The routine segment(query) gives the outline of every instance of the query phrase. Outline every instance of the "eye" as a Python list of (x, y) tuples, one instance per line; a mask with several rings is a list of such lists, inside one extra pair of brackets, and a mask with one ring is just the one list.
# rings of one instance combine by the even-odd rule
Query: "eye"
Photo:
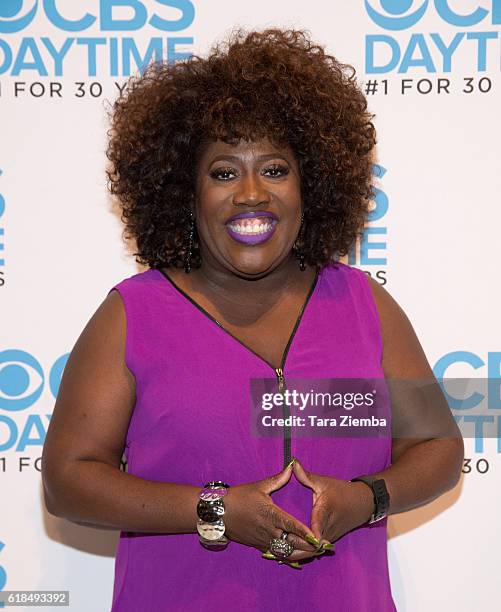
[(225, 181), (230, 180), (236, 176), (236, 173), (234, 169), (230, 167), (220, 167), (222, 168), (217, 168), (213, 170), (209, 173), (211, 178), (213, 178), (217, 180), (221, 180)]
[(290, 172), (287, 166), (279, 164), (274, 164), (269, 166), (264, 169), (263, 174), (276, 178), (287, 175)]

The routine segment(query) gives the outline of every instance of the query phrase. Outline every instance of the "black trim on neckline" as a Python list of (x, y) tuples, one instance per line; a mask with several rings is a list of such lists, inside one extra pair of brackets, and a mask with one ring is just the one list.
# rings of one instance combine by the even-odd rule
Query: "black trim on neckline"
[[(160, 268), (152, 268), (159, 272), (170, 284), (174, 289), (194, 306), (203, 314), (214, 323), (224, 332), (247, 350), (253, 354), (261, 361), (265, 363), (275, 371), (278, 369), (276, 367), (237, 337), (223, 325), (210, 313), (180, 287), (176, 284), (170, 276)], [(322, 271), (317, 269), (314, 280), (302, 305), (293, 328), (283, 352), (279, 368), (284, 369), (286, 360), (291, 346), (302, 319), (307, 306), (317, 286)]]

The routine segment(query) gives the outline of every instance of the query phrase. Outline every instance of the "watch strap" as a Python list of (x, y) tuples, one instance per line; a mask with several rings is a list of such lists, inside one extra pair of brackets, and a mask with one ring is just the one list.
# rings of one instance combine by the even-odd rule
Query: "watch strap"
[(357, 482), (357, 481), (365, 483), (372, 491), (374, 496), (374, 511), (369, 520), (369, 524), (374, 523), (384, 518), (388, 515), (390, 499), (389, 493), (388, 493), (384, 479), (377, 479), (367, 476), (361, 476), (350, 480), (350, 482)]

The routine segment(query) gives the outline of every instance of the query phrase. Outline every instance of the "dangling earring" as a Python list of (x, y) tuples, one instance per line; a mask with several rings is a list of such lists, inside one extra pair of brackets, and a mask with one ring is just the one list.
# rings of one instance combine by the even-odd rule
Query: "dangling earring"
[(294, 245), (295, 256), (299, 261), (299, 267), (302, 272), (306, 270), (305, 258), (304, 249), (303, 251), (304, 243), (305, 228), (304, 219), (304, 214), (302, 211), (301, 216), (301, 223), (299, 232), (298, 237)]
[(191, 262), (193, 246), (194, 241), (195, 223), (195, 218), (192, 212), (190, 212), (189, 226), (188, 231), (188, 241), (187, 247), (185, 251), (184, 262), (184, 267), (185, 273), (190, 273), (191, 269)]

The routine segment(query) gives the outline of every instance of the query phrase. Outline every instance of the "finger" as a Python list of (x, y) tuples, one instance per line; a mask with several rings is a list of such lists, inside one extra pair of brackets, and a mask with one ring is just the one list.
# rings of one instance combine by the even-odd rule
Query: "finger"
[(281, 530), (288, 532), (291, 535), (288, 537), (296, 537), (303, 541), (303, 542), (298, 541), (298, 548), (309, 550), (315, 549), (320, 546), (320, 541), (310, 528), (305, 525), (300, 521), (277, 506), (275, 506), (276, 510), (274, 524), (274, 526)]
[[(263, 559), (287, 562), (292, 561), (309, 558), (315, 555), (319, 549), (315, 547), (315, 548), (307, 544), (292, 534), (287, 534), (286, 540), (293, 546), (293, 550), (289, 556), (283, 557), (274, 552), (273, 539), (270, 539), (269, 545), (263, 553), (262, 555)], [(273, 538), (280, 539), (284, 532), (279, 530), (273, 531)], [(305, 543), (308, 548), (307, 550), (300, 548), (305, 546)]]
[(300, 565), (297, 561), (286, 559), (281, 559), (272, 554), (272, 553), (267, 552), (262, 554), (262, 559), (272, 560), (276, 562), (280, 565), (286, 565), (291, 567), (295, 569), (302, 569), (301, 564)]
[(265, 493), (269, 494), (281, 488), (287, 484), (290, 479), (292, 475), (292, 467), (295, 460), (293, 459), (282, 471), (276, 474), (271, 476), (263, 481), (264, 485), (263, 490)]
[(316, 536), (321, 542), (322, 550), (334, 551), (334, 546), (331, 541), (327, 536), (327, 532), (329, 520), (329, 515), (328, 515), (324, 504), (318, 504), (312, 509), (311, 528)]
[(323, 556), (327, 551), (321, 548), (311, 552), (296, 550), (286, 559), (292, 562), (305, 560), (312, 559)]
[(295, 551), (296, 550), (300, 550), (305, 552), (310, 553), (317, 549), (320, 545), (309, 543), (304, 539), (300, 537), (296, 534), (285, 529), (276, 528), (271, 531), (270, 544), (273, 538), (280, 539), (285, 530), (287, 533), (287, 541), (291, 543)]
[(325, 513), (326, 509), (324, 504), (320, 503), (314, 503), (312, 510), (311, 519), (311, 529), (315, 536), (320, 540), (325, 539), (324, 535), (325, 523)]
[[(318, 538), (317, 540), (310, 539), (310, 542), (306, 541), (302, 538), (293, 533), (289, 533), (288, 537), (288, 541), (290, 541), (294, 548), (294, 550), (301, 551), (310, 554), (317, 550), (321, 546), (321, 542)], [(319, 540), (320, 544), (315, 543)]]
[(308, 487), (315, 490), (315, 484), (314, 479), (311, 473), (304, 469), (300, 462), (296, 459), (293, 466), (293, 470), (296, 477), (299, 482)]

